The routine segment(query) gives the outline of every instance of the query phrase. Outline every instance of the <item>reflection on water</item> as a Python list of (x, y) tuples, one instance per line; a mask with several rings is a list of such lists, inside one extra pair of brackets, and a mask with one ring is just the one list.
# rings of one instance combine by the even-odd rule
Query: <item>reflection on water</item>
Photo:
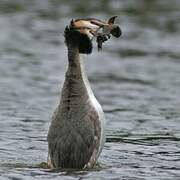
[[(175, 180), (180, 178), (180, 108), (180, 80), (179, 76), (180, 70), (180, 46), (179, 42), (180, 34), (180, 1), (176, 0), (133, 0), (119, 1), (115, 0), (85, 1), (34, 0), (28, 1), (22, 0), (6, 1), (0, 1), (0, 25), (1, 29), (0, 38), (0, 173), (3, 179), (60, 179), (115, 179), (132, 179), (136, 180), (149, 179), (171, 179)], [(90, 16), (105, 19), (114, 14), (119, 16), (119, 22), (123, 31), (123, 38), (110, 40), (104, 45), (102, 53), (98, 53), (95, 46), (92, 55), (87, 57), (86, 66), (94, 92), (103, 106), (107, 121), (107, 141), (99, 161), (100, 166), (90, 171), (51, 171), (47, 169), (40, 163), (46, 161), (47, 153), (47, 147), (46, 136), (50, 121), (50, 116), (58, 102), (60, 88), (63, 82), (66, 63), (66, 49), (64, 45), (63, 31), (65, 26), (72, 18)]]

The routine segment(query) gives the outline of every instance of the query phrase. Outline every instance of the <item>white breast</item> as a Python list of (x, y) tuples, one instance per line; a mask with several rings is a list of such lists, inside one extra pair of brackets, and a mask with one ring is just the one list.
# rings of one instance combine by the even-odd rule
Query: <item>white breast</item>
[(100, 144), (99, 149), (97, 155), (96, 159), (97, 158), (98, 158), (101, 152), (104, 145), (106, 139), (105, 132), (105, 120), (104, 113), (101, 106), (95, 97), (90, 86), (90, 85), (89, 81), (85, 72), (84, 63), (82, 58), (80, 58), (81, 64), (80, 62), (81, 66), (83, 80), (87, 89), (88, 94), (90, 98), (90, 100), (92, 103), (93, 107), (95, 107), (95, 108), (98, 113), (100, 122), (101, 130)]

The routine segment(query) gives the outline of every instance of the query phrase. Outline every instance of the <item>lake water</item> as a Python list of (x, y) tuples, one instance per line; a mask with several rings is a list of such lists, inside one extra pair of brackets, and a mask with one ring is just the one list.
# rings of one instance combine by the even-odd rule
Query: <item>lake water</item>
[[(8, 1), (0, 0), (0, 7), (0, 179), (4, 180), (63, 179), (91, 179), (150, 180), (180, 180), (180, 42), (180, 0), (156, 0), (96, 1), (83, 1), (33, 0), (29, 1), (21, 0)], [(47, 146), (46, 137), (52, 114), (58, 102), (66, 67), (67, 60), (63, 34), (64, 29), (69, 23), (72, 18), (83, 17), (95, 17), (104, 20), (113, 15), (118, 15), (123, 34), (121, 38), (117, 39), (113, 38), (104, 45), (102, 52), (98, 52), (95, 43), (93, 54), (86, 57), (86, 68), (94, 93), (104, 109), (107, 121), (107, 141), (99, 159), (100, 167), (87, 171), (52, 171), (41, 168), (36, 168), (37, 164), (47, 160)]]

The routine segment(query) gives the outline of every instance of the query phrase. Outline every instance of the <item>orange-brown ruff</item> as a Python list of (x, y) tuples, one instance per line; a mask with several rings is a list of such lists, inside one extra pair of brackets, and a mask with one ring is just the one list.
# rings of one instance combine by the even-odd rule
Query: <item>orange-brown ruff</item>
[[(60, 102), (53, 115), (47, 138), (48, 142), (48, 164), (50, 168), (74, 168), (76, 169), (91, 168), (95, 165), (101, 151), (105, 142), (104, 123), (104, 114), (102, 109), (95, 97), (91, 89), (84, 67), (84, 61), (81, 57), (81, 54), (88, 54), (92, 52), (92, 43), (91, 41), (93, 37), (102, 37), (102, 41), (100, 43), (104, 42), (107, 35), (113, 34), (113, 28), (110, 27), (114, 22), (113, 17), (108, 23), (95, 19), (88, 18), (90, 19), (79, 19), (71, 22), (69, 26), (66, 27), (65, 32), (65, 40), (68, 51), (68, 68), (65, 77), (65, 79), (61, 95)], [(103, 28), (110, 33), (105, 32), (101, 34), (99, 32), (99, 28)]]

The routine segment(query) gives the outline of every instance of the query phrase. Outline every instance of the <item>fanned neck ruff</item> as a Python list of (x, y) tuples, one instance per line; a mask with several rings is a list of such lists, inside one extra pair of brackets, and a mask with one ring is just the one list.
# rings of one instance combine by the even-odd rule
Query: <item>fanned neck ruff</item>
[(79, 51), (79, 53), (85, 54), (89, 54), (92, 53), (92, 49), (93, 49), (92, 43), (89, 37), (85, 34), (81, 33), (71, 25), (70, 26), (66, 26), (64, 33), (65, 38), (65, 42), (68, 47), (78, 47)]

